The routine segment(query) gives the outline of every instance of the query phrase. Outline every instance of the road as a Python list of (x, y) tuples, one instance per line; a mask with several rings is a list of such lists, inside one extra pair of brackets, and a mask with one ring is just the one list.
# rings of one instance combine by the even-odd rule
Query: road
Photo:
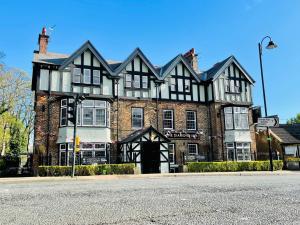
[(173, 177), (148, 177), (100, 180), (60, 180), (32, 182), (16, 182), (0, 183), (0, 224), (12, 224), (16, 225), (31, 224), (53, 224), (57, 225), (62, 224), (94, 224), (128, 224), (132, 225), (155, 224), (280, 224), (300, 224), (300, 175), (264, 176), (195, 176)]

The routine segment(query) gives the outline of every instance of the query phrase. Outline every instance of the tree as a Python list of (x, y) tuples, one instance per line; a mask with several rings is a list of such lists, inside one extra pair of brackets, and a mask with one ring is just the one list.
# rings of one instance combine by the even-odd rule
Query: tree
[(299, 112), (296, 116), (288, 120), (287, 123), (288, 124), (300, 123), (300, 114)]
[(19, 69), (13, 68), (7, 68), (3, 63), (1, 68), (0, 66), (0, 155), (4, 155), (7, 153), (17, 155), (29, 148), (28, 147), (30, 136), (33, 130), (34, 111), (33, 110), (33, 94), (30, 87), (31, 83), (28, 75), (23, 71)]

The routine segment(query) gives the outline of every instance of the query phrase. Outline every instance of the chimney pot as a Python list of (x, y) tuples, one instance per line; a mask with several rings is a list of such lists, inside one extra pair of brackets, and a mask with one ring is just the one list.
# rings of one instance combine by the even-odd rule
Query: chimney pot
[(198, 54), (195, 53), (195, 49), (193, 48), (192, 47), (189, 51), (184, 54), (184, 56), (188, 61), (192, 67), (196, 72), (199, 72), (198, 63)]

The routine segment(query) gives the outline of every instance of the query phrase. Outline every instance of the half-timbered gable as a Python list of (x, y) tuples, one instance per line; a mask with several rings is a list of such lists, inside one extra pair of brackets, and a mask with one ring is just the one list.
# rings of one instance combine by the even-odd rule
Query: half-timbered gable
[(206, 76), (212, 80), (212, 82), (208, 88), (209, 100), (213, 100), (217, 102), (226, 102), (246, 104), (251, 104), (252, 100), (251, 89), (254, 82), (253, 80), (233, 56), (230, 57), (219, 63), (218, 63), (212, 68), (206, 72)]
[(166, 99), (176, 101), (182, 101), (205, 102), (205, 87), (201, 84), (198, 76), (195, 72), (182, 56), (183, 55), (179, 55), (173, 59), (163, 67), (161, 69), (161, 76), (164, 81), (161, 85), (160, 96), (161, 99)]
[(157, 73), (153, 65), (149, 61), (138, 47), (115, 71), (115, 75), (119, 77), (119, 79), (115, 86), (116, 93), (118, 93), (119, 97), (147, 98), (156, 98), (156, 89), (155, 82), (158, 78)]

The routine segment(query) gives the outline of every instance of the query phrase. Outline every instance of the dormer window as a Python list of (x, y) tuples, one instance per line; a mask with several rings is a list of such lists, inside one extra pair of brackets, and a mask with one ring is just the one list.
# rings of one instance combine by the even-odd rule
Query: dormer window
[(74, 68), (73, 71), (73, 82), (76, 83), (80, 83), (81, 81), (81, 69), (79, 68)]

